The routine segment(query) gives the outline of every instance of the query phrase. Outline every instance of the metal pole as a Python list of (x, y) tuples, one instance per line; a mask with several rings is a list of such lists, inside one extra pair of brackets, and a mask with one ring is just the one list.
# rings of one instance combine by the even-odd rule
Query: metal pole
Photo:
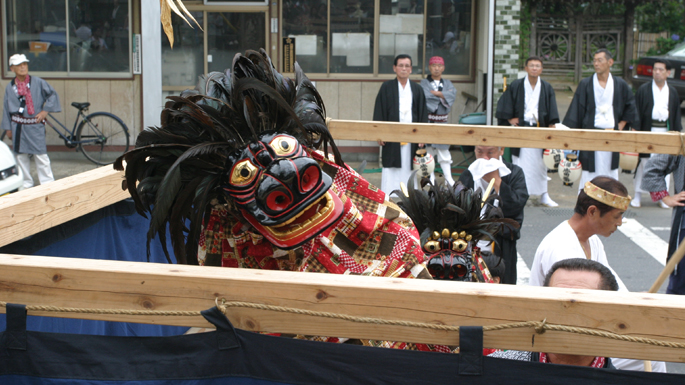
[(495, 23), (495, 0), (489, 0), (488, 33), (488, 48), (487, 71), (487, 88), (486, 121), (486, 125), (492, 125), (494, 78), (494, 45)]

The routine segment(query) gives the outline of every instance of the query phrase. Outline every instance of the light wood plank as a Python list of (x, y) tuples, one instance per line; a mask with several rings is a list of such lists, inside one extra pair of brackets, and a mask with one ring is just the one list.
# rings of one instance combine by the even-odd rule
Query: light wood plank
[[(658, 294), (614, 292), (401, 279), (175, 265), (10, 255), (0, 255), (0, 301), (33, 305), (118, 309), (201, 310), (214, 306), (215, 298), (260, 303), (361, 316), (452, 325), (491, 325), (522, 321), (547, 319), (549, 323), (592, 328), (630, 335), (685, 342), (685, 297)], [(361, 324), (338, 320), (266, 311), (232, 308), (228, 317), (236, 326), (248, 330), (449, 344), (458, 345), (458, 334), (405, 327)], [(685, 362), (685, 350), (651, 346), (558, 332), (548, 332), (537, 336), (531, 328), (486, 333), (485, 347), (676, 361)], [(69, 317), (205, 327), (207, 323), (199, 317), (126, 316), (62, 314)], [(43, 312), (31, 312), (32, 315), (56, 315)]]
[(0, 198), (0, 246), (7, 244), (79, 217), (88, 213), (130, 197), (129, 191), (122, 191), (122, 185), (123, 173), (116, 171), (110, 166), (104, 166), (99, 168), (53, 182), (17, 192)]
[[(130, 130), (134, 125), (133, 90), (133, 81), (129, 80), (123, 80), (119, 81), (111, 81), (111, 105), (112, 113), (120, 118)], [(131, 141), (135, 141), (135, 137), (133, 137)]]
[(336, 140), (346, 139), (353, 140), (406, 142), (448, 144), (567, 149), (572, 150), (613, 151), (678, 154), (681, 150), (681, 133), (626, 132), (591, 130), (566, 130), (543, 128), (524, 128), (493, 126), (415, 123), (409, 124), (390, 122), (330, 120), (329, 129)]

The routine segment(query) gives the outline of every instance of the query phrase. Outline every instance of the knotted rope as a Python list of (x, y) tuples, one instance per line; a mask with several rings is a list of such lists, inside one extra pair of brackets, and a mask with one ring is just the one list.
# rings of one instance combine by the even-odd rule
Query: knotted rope
[[(401, 320), (394, 320), (371, 317), (361, 317), (338, 313), (317, 311), (256, 303), (220, 300), (216, 298), (215, 303), (222, 313), (227, 314), (228, 308), (237, 307), (303, 315), (341, 320), (359, 323), (409, 327), (443, 331), (459, 332), (460, 326), (445, 325)], [(483, 332), (522, 328), (533, 328), (537, 334), (542, 334), (548, 330), (585, 335), (670, 348), (685, 348), (685, 343), (680, 343), (641, 337), (628, 336), (600, 330), (547, 323), (546, 319), (542, 321), (527, 321), (483, 326)], [(151, 310), (107, 309), (76, 308), (36, 305), (26, 305), (27, 311), (36, 311), (89, 314), (177, 316), (201, 316), (201, 311), (173, 311)], [(0, 301), (0, 307), (6, 307), (7, 303)]]

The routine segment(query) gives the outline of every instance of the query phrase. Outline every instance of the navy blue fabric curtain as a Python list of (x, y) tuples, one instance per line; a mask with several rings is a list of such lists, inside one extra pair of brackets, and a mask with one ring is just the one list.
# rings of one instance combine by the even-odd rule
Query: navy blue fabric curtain
[(683, 384), (683, 375), (635, 372), (537, 363), (482, 357), (482, 327), (463, 328), (460, 333), (461, 354), (450, 354), (399, 350), (298, 340), (257, 334), (235, 329), (217, 308), (203, 311), (205, 318), (216, 326), (216, 332), (166, 337), (118, 337), (62, 334), (27, 331), (25, 306), (9, 305), (7, 330), (0, 334), (0, 383), (9, 385), (22, 384), (89, 384), (93, 385), (128, 384), (151, 384), (196, 385), (225, 384), (253, 385), (290, 384), (308, 385), (321, 384), (473, 384), (482, 385), (505, 384), (622, 384)]
[[(127, 261), (147, 261), (146, 236), (149, 225), (149, 220), (137, 214), (132, 201), (126, 200), (97, 211), (0, 248), (0, 253), (49, 256), (71, 258), (101, 259)], [(47, 332), (121, 336), (165, 336), (183, 334), (188, 328), (154, 325), (44, 317), (30, 316), (28, 320), (28, 329)], [(167, 263), (158, 239), (151, 243), (150, 262)], [(0, 330), (5, 328), (5, 315), (0, 313)], [(169, 241), (167, 247), (173, 258), (173, 251)]]

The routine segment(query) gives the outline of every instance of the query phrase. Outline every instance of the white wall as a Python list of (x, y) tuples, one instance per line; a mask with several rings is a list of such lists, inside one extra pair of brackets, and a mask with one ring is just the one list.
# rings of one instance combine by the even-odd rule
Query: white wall
[(162, 64), (161, 47), (162, 35), (160, 16), (160, 2), (151, 0), (145, 0), (141, 2), (141, 26), (142, 48), (142, 96), (143, 118), (143, 127), (156, 126), (160, 125), (160, 114), (163, 108), (162, 99)]

